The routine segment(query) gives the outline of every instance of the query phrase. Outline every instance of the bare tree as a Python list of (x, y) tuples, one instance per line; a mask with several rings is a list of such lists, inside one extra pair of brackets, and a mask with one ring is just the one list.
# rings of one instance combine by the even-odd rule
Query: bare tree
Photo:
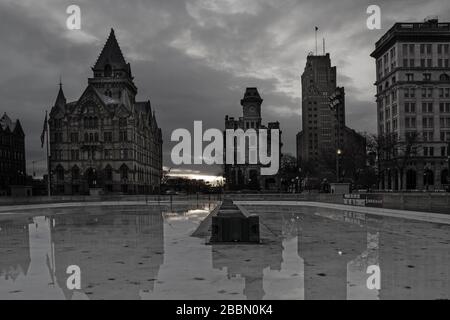
[[(418, 133), (414, 133), (406, 134), (404, 139), (399, 139), (396, 133), (390, 133), (378, 136), (375, 139), (379, 166), (396, 169), (399, 175), (399, 189), (404, 190), (404, 183), (403, 179), (404, 173), (409, 161), (417, 155), (420, 148)], [(381, 172), (381, 167), (379, 171)]]

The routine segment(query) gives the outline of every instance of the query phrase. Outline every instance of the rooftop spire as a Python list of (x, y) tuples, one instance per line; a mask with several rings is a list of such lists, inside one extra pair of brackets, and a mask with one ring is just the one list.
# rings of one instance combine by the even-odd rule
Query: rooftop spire
[(62, 107), (64, 107), (66, 104), (66, 100), (62, 87), (61, 77), (60, 75), (59, 87), (59, 91), (55, 102), (55, 106)]
[(107, 64), (116, 69), (127, 69), (127, 64), (124, 58), (121, 50), (115, 35), (114, 29), (111, 28), (110, 34), (93, 68), (93, 69), (98, 70), (103, 70)]

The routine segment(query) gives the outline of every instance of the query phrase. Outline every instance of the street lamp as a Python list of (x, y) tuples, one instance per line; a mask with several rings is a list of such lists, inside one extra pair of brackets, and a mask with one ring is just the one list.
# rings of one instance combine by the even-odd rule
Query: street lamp
[(342, 151), (341, 149), (337, 149), (336, 164), (336, 179), (338, 184), (340, 181), (340, 156), (342, 155)]

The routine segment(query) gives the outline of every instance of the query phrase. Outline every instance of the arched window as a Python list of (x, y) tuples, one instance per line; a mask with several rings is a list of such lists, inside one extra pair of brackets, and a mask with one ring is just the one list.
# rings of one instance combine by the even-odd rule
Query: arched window
[(434, 185), (434, 174), (432, 170), (428, 169), (424, 171), (424, 180), (423, 182), (424, 186), (430, 186)]
[(127, 180), (128, 178), (128, 174), (129, 170), (127, 166), (124, 163), (120, 168), (120, 172), (121, 180)]
[(104, 68), (104, 76), (107, 77), (111, 77), (112, 75), (112, 69), (111, 65), (107, 64), (106, 64)]
[(56, 168), (56, 176), (58, 181), (64, 181), (64, 168), (60, 165), (59, 164)]
[(96, 187), (97, 183), (97, 173), (95, 169), (91, 168), (90, 168), (88, 169), (87, 169), (85, 174), (88, 184), (89, 187), (92, 188)]
[(415, 170), (414, 170), (411, 169), (406, 172), (406, 186), (407, 190), (413, 190), (417, 188), (417, 174)]
[(76, 166), (75, 165), (72, 169), (72, 180), (78, 180), (80, 177), (80, 171), (78, 167)]
[(113, 178), (113, 171), (111, 166), (109, 165), (108, 164), (105, 168), (105, 179), (111, 181)]
[(446, 169), (444, 169), (441, 173), (441, 184), (444, 185), (448, 185), (449, 183), (449, 174), (448, 176), (449, 171)]

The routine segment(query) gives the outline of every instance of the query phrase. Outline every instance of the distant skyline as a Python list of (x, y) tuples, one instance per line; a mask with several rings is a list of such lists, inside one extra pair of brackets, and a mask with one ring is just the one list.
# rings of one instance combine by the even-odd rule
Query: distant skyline
[[(420, 22), (428, 15), (438, 15), (440, 21), (450, 21), (450, 7), (446, 0), (433, 0), (425, 2), (416, 0), (384, 1), (373, 2), (351, 0), (335, 1), (253, 0), (119, 1), (77, 1), (73, 3), (54, 0), (0, 0), (0, 38), (2, 45), (0, 60), (2, 67), (0, 78), (1, 113), (6, 112), (13, 120), (20, 119), (26, 135), (27, 172), (33, 174), (33, 161), (45, 160), (45, 150), (40, 147), (40, 135), (46, 110), (50, 110), (56, 99), (60, 75), (67, 101), (78, 100), (87, 84), (87, 78), (92, 76), (91, 70), (107, 38), (110, 28), (114, 28), (125, 58), (129, 62), (139, 91), (138, 98), (150, 97), (159, 124), (163, 131), (164, 147), (164, 165), (170, 168), (171, 132), (178, 128), (193, 129), (193, 120), (203, 120), (205, 128), (224, 128), (225, 115), (236, 116), (241, 114), (240, 102), (246, 87), (257, 87), (264, 101), (262, 108), (263, 122), (279, 121), (283, 132), (283, 152), (295, 155), (295, 135), (300, 130), (301, 116), (301, 95), (300, 76), (303, 71), (308, 53), (315, 51), (314, 28), (318, 26), (318, 52), (322, 55), (322, 38), (326, 38), (326, 52), (330, 53), (332, 64), (337, 66), (338, 85), (346, 88), (347, 124), (358, 131), (376, 132), (375, 77), (375, 64), (370, 55), (378, 39), (396, 22)], [(172, 172), (178, 175), (211, 177), (220, 173), (220, 167), (192, 166), (172, 168)], [(82, 28), (79, 32), (66, 29), (66, 9), (72, 3), (81, 7)], [(372, 3), (381, 7), (382, 30), (368, 30), (366, 26), (366, 9)], [(41, 175), (45, 172), (45, 161), (35, 163), (36, 174)]]

